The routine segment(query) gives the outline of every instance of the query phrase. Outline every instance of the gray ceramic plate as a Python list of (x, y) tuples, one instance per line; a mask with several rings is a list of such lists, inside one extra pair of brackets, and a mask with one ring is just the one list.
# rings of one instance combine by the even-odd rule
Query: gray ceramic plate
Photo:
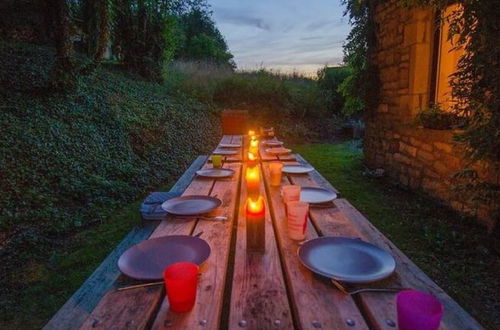
[(370, 244), (359, 239), (346, 238), (342, 237), (321, 237), (304, 242), (298, 249), (298, 256), (303, 265), (312, 271), (323, 276), (340, 281), (351, 283), (367, 283), (380, 280), (389, 276), (394, 272), (396, 264), (394, 258), (390, 254), (374, 245)]
[(195, 263), (199, 265), (206, 261), (211, 252), (210, 247), (207, 242), (200, 238), (191, 236), (181, 235), (176, 235), (150, 239), (142, 242), (131, 247), (121, 255), (118, 261), (118, 266), (121, 272), (130, 277), (143, 280), (161, 280), (164, 268), (174, 263), (186, 261)]
[(237, 150), (227, 149), (217, 149), (213, 151), (213, 154), (220, 155), (234, 155), (238, 153), (238, 151)]
[(185, 196), (174, 198), (166, 201), (161, 205), (162, 209), (171, 214), (178, 215), (195, 215), (207, 213), (219, 207), (223, 202), (219, 199), (214, 197), (202, 195), (192, 195), (190, 196)]
[(283, 173), (294, 174), (303, 174), (308, 173), (314, 170), (314, 168), (310, 166), (302, 165), (285, 165), (284, 167), (283, 165), (282, 171)]
[(219, 144), (219, 147), (224, 148), (240, 148), (241, 146), (241, 144), (230, 144), (223, 143)]
[(291, 149), (283, 148), (284, 147), (280, 147), (276, 148), (269, 148), (265, 150), (268, 153), (274, 155), (288, 154), (291, 153)]
[(203, 177), (214, 178), (223, 178), (230, 177), (235, 173), (234, 170), (230, 169), (225, 169), (221, 168), (223, 169), (204, 169), (196, 171), (196, 174)]
[(311, 187), (302, 187), (301, 189), (300, 200), (309, 203), (313, 204), (324, 203), (329, 202), (337, 198), (337, 194), (332, 191), (323, 188)]
[(274, 140), (266, 140), (262, 142), (264, 143), (264, 144), (270, 147), (280, 147), (285, 143), (280, 141)]

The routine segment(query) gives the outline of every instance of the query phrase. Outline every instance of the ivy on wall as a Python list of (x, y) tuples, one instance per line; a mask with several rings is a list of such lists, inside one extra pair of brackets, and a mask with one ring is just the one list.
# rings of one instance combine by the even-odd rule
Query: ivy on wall
[[(492, 165), (497, 174), (500, 170), (500, 19), (500, 7), (497, 1), (487, 0), (343, 0), (353, 28), (348, 37), (344, 50), (345, 55), (344, 60), (353, 70), (353, 74), (342, 88), (348, 103), (356, 105), (351, 109), (370, 114), (372, 109), (376, 109), (378, 98), (370, 93), (378, 93), (378, 88), (373, 88), (379, 84), (377, 70), (370, 63), (370, 54), (376, 51), (377, 46), (373, 16), (374, 8), (380, 3), (391, 1), (396, 5), (409, 7), (420, 6), (434, 6), (438, 11), (452, 4), (459, 4), (462, 10), (456, 11), (449, 17), (450, 29), (448, 38), (454, 38), (457, 46), (465, 48), (465, 53), (459, 61), (458, 69), (450, 78), (453, 97), (459, 101), (453, 105), (452, 111), (463, 118), (465, 122), (464, 130), (456, 136), (456, 140), (464, 144), (469, 165), (486, 161)], [(500, 185), (483, 183), (476, 185), (481, 191), (477, 194), (484, 196), (486, 189), (491, 197), (488, 202), (495, 209), (499, 210)], [(500, 219), (499, 212), (493, 213), (493, 218)]]

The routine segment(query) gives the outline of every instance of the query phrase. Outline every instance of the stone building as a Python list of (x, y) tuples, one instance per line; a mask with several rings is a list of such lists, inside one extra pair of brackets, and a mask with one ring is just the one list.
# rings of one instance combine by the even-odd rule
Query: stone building
[[(448, 40), (448, 24), (445, 19), (438, 20), (439, 15), (444, 18), (460, 8), (454, 5), (439, 13), (432, 8), (404, 8), (391, 1), (378, 3), (375, 9), (377, 47), (372, 60), (379, 70), (380, 88), (380, 102), (377, 109), (366, 119), (365, 150), (366, 161), (370, 167), (385, 169), (386, 173), (403, 184), (415, 189), (421, 189), (430, 195), (446, 203), (455, 209), (468, 213), (473, 213), (491, 228), (493, 224), (489, 219), (489, 210), (487, 206), (475, 207), (468, 201), (452, 191), (452, 175), (464, 167), (463, 150), (453, 142), (454, 130), (433, 130), (419, 127), (415, 123), (415, 118), (419, 112), (437, 102), (446, 110), (453, 102), (450, 92), (449, 75), (456, 70), (458, 60), (463, 53), (463, 49), (455, 49), (453, 41)], [(480, 173), (484, 178), (498, 182), (498, 176), (488, 164), (483, 164)]]

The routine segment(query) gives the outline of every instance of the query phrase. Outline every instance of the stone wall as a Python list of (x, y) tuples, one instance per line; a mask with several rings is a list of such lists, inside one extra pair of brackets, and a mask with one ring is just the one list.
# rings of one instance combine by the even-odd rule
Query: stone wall
[[(378, 5), (375, 12), (375, 20), (377, 24), (377, 51), (371, 60), (379, 67), (381, 87), (379, 106), (366, 117), (365, 155), (368, 166), (375, 168), (383, 168), (389, 176), (403, 184), (415, 189), (422, 189), (430, 195), (446, 203), (455, 209), (468, 213), (475, 213), (471, 204), (451, 190), (452, 183), (451, 176), (464, 167), (463, 150), (453, 143), (453, 132), (433, 130), (415, 127), (414, 121), (415, 115), (429, 104), (432, 42), (434, 15), (433, 9), (404, 9), (390, 1)], [(491, 227), (487, 207), (480, 207), (476, 215)], [(485, 166), (480, 172), (489, 180), (498, 180), (498, 174), (489, 172), (489, 167)]]

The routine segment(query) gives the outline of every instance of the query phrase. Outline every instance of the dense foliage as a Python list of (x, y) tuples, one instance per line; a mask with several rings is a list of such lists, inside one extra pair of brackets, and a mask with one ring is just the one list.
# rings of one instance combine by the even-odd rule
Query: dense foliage
[(178, 36), (179, 41), (175, 54), (175, 59), (185, 60), (191, 60), (207, 62), (218, 65), (226, 65), (232, 68), (237, 67), (232, 59), (233, 55), (230, 53), (224, 38), (211, 18), (209, 12), (201, 7), (197, 6), (182, 15), (178, 18), (180, 36)]
[(373, 52), (376, 45), (375, 28), (375, 24), (373, 20), (373, 11), (374, 1), (343, 0), (344, 5), (346, 5), (352, 27), (344, 46), (344, 62), (351, 68), (352, 72), (344, 81), (340, 87), (340, 91), (345, 99), (344, 110), (344, 114), (351, 115), (376, 108), (378, 103), (379, 83), (377, 67), (372, 64), (369, 60), (371, 52)]
[(342, 86), (344, 86), (346, 79), (352, 75), (353, 71), (351, 67), (347, 66), (341, 66), (337, 67), (325, 67), (318, 71), (318, 84), (321, 89), (326, 91), (330, 91), (330, 111), (337, 113), (344, 112), (345, 114), (349, 114), (346, 104), (346, 100), (342, 92)]
[[(234, 68), (235, 64), (225, 41), (211, 17), (210, 7), (205, 0), (37, 0), (18, 2), (10, 0), (0, 5), (0, 35), (13, 39), (55, 45), (57, 54), (48, 87), (53, 91), (67, 91), (75, 87), (79, 76), (91, 73), (101, 63), (106, 52), (125, 65), (128, 70), (139, 74), (146, 79), (158, 81), (163, 80), (163, 65), (174, 59), (207, 61)], [(75, 66), (75, 50), (87, 54), (88, 60)]]
[(53, 60), (53, 51), (49, 49), (1, 42), (0, 47), (0, 105), (2, 113), (0, 120), (0, 173), (0, 183), (2, 187), (0, 229), (12, 235), (20, 229), (28, 227), (44, 232), (63, 231), (101, 220), (116, 206), (126, 200), (135, 199), (140, 194), (179, 174), (198, 155), (207, 151), (220, 133), (217, 116), (210, 108), (188, 99), (170, 97), (162, 86), (128, 78), (121, 73), (98, 68), (95, 75), (79, 79), (77, 90), (64, 96), (26, 95), (26, 90), (46, 83)]
[(289, 75), (263, 70), (251, 72), (233, 72), (225, 66), (211, 65), (207, 63), (176, 62), (168, 69), (166, 82), (170, 88), (188, 96), (219, 108), (232, 108), (247, 109), (251, 116), (253, 125), (272, 125), (279, 131), (279, 135), (287, 140), (330, 140), (338, 135), (339, 124), (341, 120), (339, 109), (334, 107), (337, 101), (331, 88), (332, 83), (291, 74)]
[(460, 117), (455, 114), (455, 113), (443, 110), (438, 104), (434, 104), (418, 113), (416, 119), (416, 123), (423, 126), (424, 128), (442, 130), (447, 130), (455, 128), (459, 126), (461, 122)]

